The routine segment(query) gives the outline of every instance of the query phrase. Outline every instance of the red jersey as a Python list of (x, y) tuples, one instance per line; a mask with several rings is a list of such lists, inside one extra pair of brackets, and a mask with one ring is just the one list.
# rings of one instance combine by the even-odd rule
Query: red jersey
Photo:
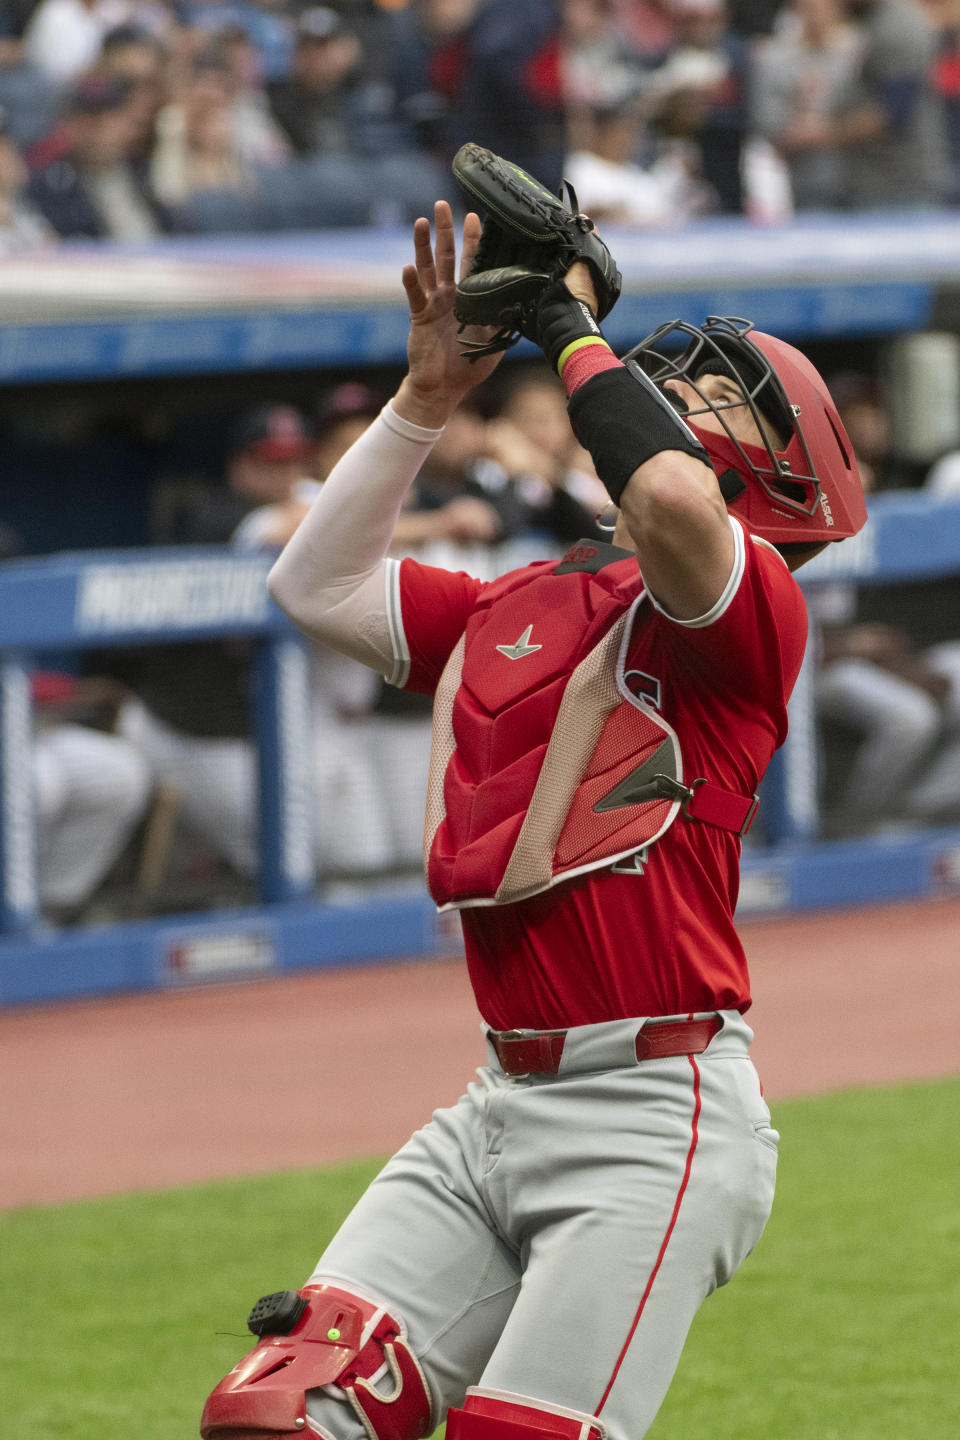
[[(679, 818), (629, 873), (605, 868), (571, 878), (538, 895), (512, 903), (466, 909), (462, 913), (468, 968), (481, 1015), (495, 1028), (558, 1028), (628, 1017), (747, 1007), (750, 1002), (745, 956), (732, 922), (738, 887), (740, 841), (732, 832)], [(773, 752), (787, 735), (786, 705), (803, 657), (807, 623), (802, 595), (781, 558), (761, 542), (745, 543), (739, 523), (731, 520), (737, 539), (735, 568), (724, 594), (708, 615), (689, 623), (667, 617), (648, 597), (638, 606), (623, 667), (626, 682), (653, 703), (678, 736), (687, 776), (705, 775), (731, 791), (747, 795), (756, 789)], [(407, 688), (431, 694), (487, 587), (473, 578), (404, 561), (400, 569), (400, 623), (410, 664)], [(618, 580), (637, 576), (637, 592), (643, 591), (635, 557), (613, 547), (593, 546), (593, 567), (615, 566)], [(561, 620), (542, 600), (529, 617), (542, 644)], [(504, 636), (507, 649), (523, 637)]]

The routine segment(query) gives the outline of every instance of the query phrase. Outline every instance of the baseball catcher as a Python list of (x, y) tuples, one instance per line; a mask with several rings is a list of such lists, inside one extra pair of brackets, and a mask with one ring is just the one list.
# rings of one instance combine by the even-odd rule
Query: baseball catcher
[[(616, 266), (588, 220), (491, 152), (470, 144), (457, 154), (456, 175), (485, 212), (466, 216), (459, 284), (452, 212), (444, 201), (414, 226), (414, 260), (402, 273), (410, 310), (407, 371), (393, 399), (335, 469), (271, 573), (270, 592), (306, 634), (370, 665), (394, 685), (434, 696), (434, 732), (424, 837), (426, 881), (438, 908), (460, 911), (469, 974), (486, 1035), (488, 1060), (457, 1104), (441, 1109), (388, 1163), (328, 1245), (306, 1285), (263, 1298), (249, 1319), (259, 1343), (209, 1396), (201, 1424), (205, 1440), (279, 1440), (307, 1433), (333, 1440), (421, 1440), (445, 1419), (448, 1440), (640, 1440), (654, 1420), (701, 1301), (730, 1279), (761, 1236), (773, 1201), (778, 1138), (749, 1055), (750, 976), (734, 922), (740, 850), (763, 772), (787, 731), (787, 702), (803, 659), (807, 617), (792, 570), (822, 546), (858, 531), (866, 515), (851, 447), (821, 377), (796, 349), (734, 317), (667, 323), (618, 359), (599, 328), (621, 288)], [(589, 540), (490, 582), (388, 555), (394, 524), (408, 490), (453, 411), (519, 334), (535, 341), (563, 381), (572, 424), (619, 510), (612, 545)], [(429, 1014), (410, 1038), (412, 1058), (432, 1042)]]

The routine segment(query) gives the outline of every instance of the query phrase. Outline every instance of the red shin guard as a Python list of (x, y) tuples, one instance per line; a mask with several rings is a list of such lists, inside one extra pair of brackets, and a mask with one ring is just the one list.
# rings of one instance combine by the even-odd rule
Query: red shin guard
[(605, 1428), (597, 1418), (520, 1395), (472, 1388), (468, 1390), (462, 1410), (451, 1408), (448, 1413), (445, 1440), (605, 1440)]

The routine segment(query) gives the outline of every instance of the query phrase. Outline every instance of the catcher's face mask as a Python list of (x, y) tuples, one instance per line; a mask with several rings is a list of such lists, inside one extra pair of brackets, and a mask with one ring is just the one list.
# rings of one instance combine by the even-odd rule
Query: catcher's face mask
[[(712, 316), (699, 328), (679, 320), (663, 325), (622, 357), (627, 366), (637, 365), (674, 401), (670, 380), (682, 380), (701, 400), (685, 409), (685, 419), (709, 453), (728, 507), (756, 534), (783, 548), (795, 567), (828, 542), (856, 534), (866, 519), (862, 487), (851, 445), (822, 378), (801, 353), (782, 341), (754, 330), (749, 320)], [(753, 446), (736, 437), (726, 412), (745, 403), (749, 408), (763, 443)], [(705, 375), (722, 375), (735, 381), (744, 397), (722, 403), (707, 396), (701, 382)], [(697, 426), (697, 416), (710, 412), (719, 421), (720, 431)]]

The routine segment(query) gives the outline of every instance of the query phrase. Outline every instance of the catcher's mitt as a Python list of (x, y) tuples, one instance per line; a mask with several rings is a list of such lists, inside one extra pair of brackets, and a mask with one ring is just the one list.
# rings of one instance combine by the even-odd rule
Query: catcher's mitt
[(462, 325), (499, 326), (498, 333), (485, 344), (465, 346), (472, 359), (509, 348), (522, 336), (536, 340), (536, 306), (546, 286), (562, 277), (578, 259), (590, 265), (597, 295), (599, 320), (609, 313), (621, 293), (621, 276), (609, 251), (597, 235), (589, 218), (577, 212), (576, 195), (567, 183), (570, 205), (554, 196), (526, 172), (472, 141), (460, 147), (451, 165), (456, 179), (478, 203), (484, 216), (481, 240), (469, 273), (457, 284), (454, 313)]

